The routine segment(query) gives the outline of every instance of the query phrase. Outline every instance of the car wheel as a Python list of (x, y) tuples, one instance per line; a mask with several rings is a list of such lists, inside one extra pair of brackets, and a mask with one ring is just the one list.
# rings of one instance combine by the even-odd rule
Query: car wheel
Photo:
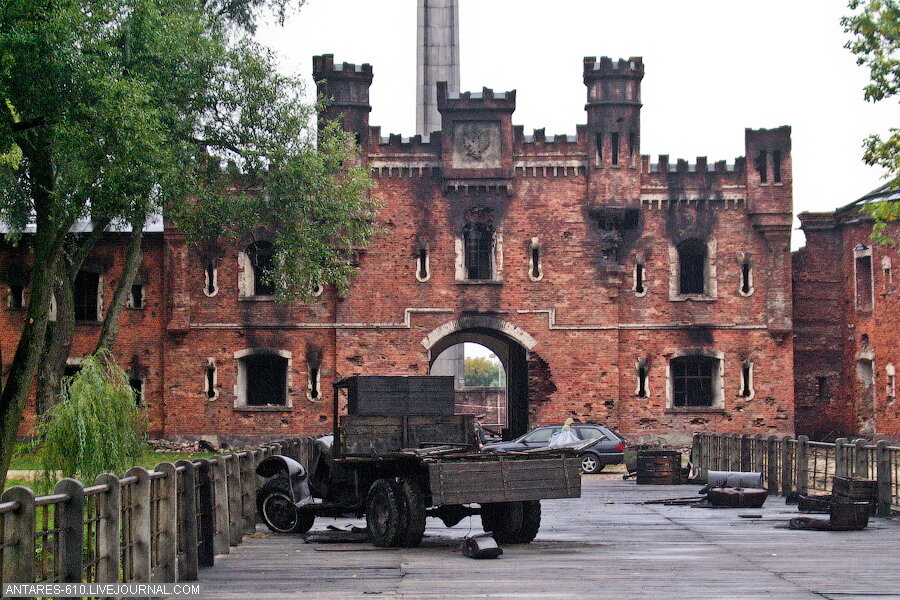
[(396, 547), (406, 527), (403, 503), (401, 498), (402, 492), (398, 483), (392, 479), (377, 479), (370, 488), (366, 500), (366, 517), (367, 525), (371, 539), (375, 546), (382, 547)]
[(290, 484), (285, 477), (276, 477), (266, 482), (257, 493), (257, 509), (263, 521), (270, 530), (277, 533), (305, 533), (312, 527), (315, 517), (313, 513), (298, 510), (291, 500)]
[(604, 469), (604, 465), (600, 464), (598, 457), (592, 454), (588, 453), (581, 456), (581, 462), (580, 466), (583, 473), (588, 474), (598, 473)]
[(426, 524), (426, 511), (425, 494), (420, 484), (414, 480), (401, 477), (398, 482), (401, 495), (401, 499), (405, 520), (405, 527), (401, 532), (397, 544), (402, 547), (418, 547), (424, 535)]

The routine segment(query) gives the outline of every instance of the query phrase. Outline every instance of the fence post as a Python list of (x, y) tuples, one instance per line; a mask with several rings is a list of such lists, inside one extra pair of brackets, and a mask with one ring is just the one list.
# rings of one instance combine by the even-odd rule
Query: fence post
[(793, 473), (791, 439), (790, 435), (782, 437), (781, 460), (781, 487), (782, 493), (785, 497), (793, 491)]
[(800, 494), (806, 494), (808, 490), (808, 436), (802, 435), (798, 437), (796, 467), (796, 491)]
[(868, 452), (866, 450), (867, 440), (861, 438), (854, 440), (854, 476), (865, 479), (871, 479), (869, 472)]
[(214, 495), (211, 464), (208, 460), (200, 459), (195, 467), (196, 488), (198, 509), (197, 534), (198, 540), (197, 567), (209, 567), (214, 565), (214, 548), (215, 518)]
[(692, 437), (692, 444), (689, 461), (693, 466), (699, 469), (702, 469), (700, 454), (700, 434), (697, 432), (695, 432)]
[(35, 546), (34, 542), (35, 516), (34, 492), (30, 489), (23, 486), (14, 486), (7, 489), (0, 497), (0, 502), (18, 502), (18, 508), (14, 511), (7, 513), (4, 517), (3, 543), (9, 553), (8, 558), (4, 557), (2, 579), (3, 583), (35, 583)]
[(84, 487), (79, 481), (69, 478), (65, 478), (56, 483), (54, 494), (65, 494), (69, 496), (68, 500), (57, 505), (55, 513), (55, 524), (58, 531), (58, 576), (60, 582), (73, 583), (80, 583), (82, 579), (83, 564), (84, 522)]
[(242, 513), (243, 521), (242, 525), (243, 533), (249, 534), (256, 532), (256, 516), (255, 493), (257, 486), (257, 476), (255, 472), (255, 462), (256, 450), (248, 450), (239, 457), (240, 483), (240, 493), (242, 497)]
[(776, 435), (771, 435), (766, 439), (767, 466), (766, 481), (768, 491), (772, 494), (779, 494), (778, 469), (778, 460), (777, 443), (778, 439)]
[(213, 554), (230, 554), (230, 529), (227, 462), (224, 455), (215, 456), (216, 462), (212, 469), (213, 481), (213, 494), (215, 529), (213, 541)]
[(752, 470), (751, 466), (752, 464), (751, 452), (752, 436), (749, 434), (743, 434), (740, 438), (740, 471), (747, 472)]
[(887, 441), (881, 440), (876, 443), (877, 495), (876, 516), (887, 517), (891, 516), (892, 494), (892, 488), (891, 484), (892, 468), (889, 449)]
[(239, 460), (236, 454), (230, 454), (226, 456), (227, 462), (227, 494), (229, 526), (229, 545), (236, 546), (240, 544), (243, 536), (242, 523), (242, 503), (241, 484)]
[(176, 582), (178, 575), (177, 565), (178, 555), (178, 492), (177, 471), (174, 464), (166, 462), (157, 464), (154, 468), (155, 471), (163, 473), (164, 477), (158, 479), (160, 497), (158, 503), (157, 517), (160, 536), (158, 542), (159, 563), (153, 574), (153, 580), (157, 582)]
[(97, 553), (99, 560), (96, 572), (97, 583), (116, 583), (120, 581), (120, 566), (121, 538), (119, 528), (121, 517), (121, 489), (118, 477), (110, 473), (102, 473), (95, 478), (95, 484), (108, 486), (108, 490), (97, 497), (99, 516), (100, 520), (97, 526)]
[(133, 576), (133, 583), (149, 583), (151, 575), (151, 516), (150, 512), (151, 492), (151, 483), (148, 471), (141, 467), (133, 467), (126, 472), (126, 476), (134, 476), (137, 480), (132, 489), (132, 504), (130, 524), (126, 525), (131, 527), (130, 535), (132, 542)]
[(177, 572), (179, 581), (195, 581), (198, 576), (198, 543), (196, 481), (195, 467), (192, 461), (182, 459), (175, 463), (176, 468), (183, 468), (182, 472), (176, 475), (181, 483), (181, 490), (178, 496), (178, 549)]
[(848, 473), (845, 447), (847, 443), (847, 438), (837, 438), (835, 441), (835, 476), (847, 477)]

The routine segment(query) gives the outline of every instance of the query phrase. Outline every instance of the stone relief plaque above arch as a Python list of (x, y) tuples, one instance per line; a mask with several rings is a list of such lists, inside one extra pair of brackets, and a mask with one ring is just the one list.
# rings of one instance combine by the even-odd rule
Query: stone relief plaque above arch
[(532, 350), (538, 341), (523, 329), (499, 318), (487, 315), (470, 315), (448, 322), (431, 331), (421, 342), (425, 348), (429, 349), (446, 336), (461, 330), (478, 328), (494, 330), (511, 338), (527, 349)]

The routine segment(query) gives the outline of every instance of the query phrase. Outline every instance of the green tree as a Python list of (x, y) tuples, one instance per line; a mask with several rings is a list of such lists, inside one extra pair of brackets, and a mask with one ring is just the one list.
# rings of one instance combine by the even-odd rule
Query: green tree
[(497, 362), (485, 357), (466, 357), (464, 363), (464, 367), (465, 383), (467, 387), (496, 387), (500, 385), (500, 375), (501, 365)]
[[(897, 52), (900, 47), (900, 6), (896, 0), (850, 0), (849, 7), (854, 12), (840, 21), (846, 32), (853, 36), (845, 45), (857, 58), (857, 63), (868, 68), (870, 73), (870, 82), (864, 89), (865, 100), (874, 102), (893, 98), (900, 90), (900, 57)], [(867, 164), (880, 166), (885, 169), (889, 187), (896, 188), (900, 185), (900, 128), (891, 128), (888, 135), (872, 134), (864, 142), (864, 160)], [(886, 223), (900, 218), (900, 203), (883, 201), (868, 205), (862, 209), (877, 221), (872, 235), (877, 239), (881, 236)]]
[[(356, 250), (372, 235), (375, 202), (368, 196), (369, 178), (355, 163), (353, 139), (333, 123), (311, 130), (310, 119), (317, 107), (302, 103), (302, 82), (278, 72), (274, 55), (252, 39), (257, 19), (273, 14), (284, 19), (290, 0), (62, 0), (49, 4), (32, 0), (1, 0), (0, 15), (0, 213), (9, 241), (26, 244), (33, 260), (28, 307), (22, 333), (0, 397), (0, 484), (4, 479), (24, 404), (47, 342), (48, 312), (54, 289), (66, 289), (107, 226), (131, 227), (132, 238), (125, 272), (107, 315), (98, 348), (113, 347), (120, 309), (140, 264), (142, 225), (161, 210), (194, 241), (209, 245), (266, 228), (273, 235), (277, 256), (272, 278), (282, 299), (307, 296), (312, 285), (332, 283), (346, 288)], [(95, 233), (73, 234), (72, 225), (89, 216)], [(72, 335), (63, 327), (49, 337), (64, 342)], [(54, 346), (54, 361), (67, 352)]]

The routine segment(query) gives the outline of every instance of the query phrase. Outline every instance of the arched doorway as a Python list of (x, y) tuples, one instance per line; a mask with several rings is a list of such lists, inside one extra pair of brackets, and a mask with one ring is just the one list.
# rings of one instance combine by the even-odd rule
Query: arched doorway
[[(485, 356), (490, 362), (495, 356), (500, 365), (497, 387), (502, 388), (504, 392), (500, 409), (492, 412), (488, 406), (483, 409), (468, 408), (465, 412), (484, 412), (490, 415), (500, 415), (503, 439), (513, 439), (529, 430), (528, 405), (528, 387), (527, 348), (511, 336), (493, 329), (475, 326), (456, 329), (437, 339), (429, 347), (429, 374), (455, 375), (458, 404), (474, 404), (472, 398), (477, 396), (466, 383), (464, 374), (466, 357)], [(468, 345), (471, 352), (465, 352)], [(479, 347), (486, 350), (478, 351)]]

